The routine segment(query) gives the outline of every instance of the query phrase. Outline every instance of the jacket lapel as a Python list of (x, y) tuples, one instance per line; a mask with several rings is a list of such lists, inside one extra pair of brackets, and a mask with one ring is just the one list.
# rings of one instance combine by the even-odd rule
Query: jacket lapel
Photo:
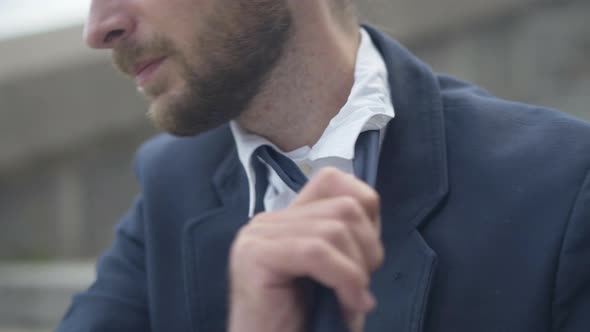
[(436, 268), (436, 254), (423, 239), (419, 231), (429, 216), (442, 201), (448, 191), (445, 137), (441, 99), (437, 80), (428, 67), (395, 42), (371, 27), (365, 26), (386, 62), (396, 116), (388, 125), (381, 152), (377, 188), (380, 193), (382, 202), (382, 235), (386, 252), (386, 258), (383, 267), (375, 273), (372, 284), (379, 306), (368, 318), (366, 332), (394, 331), (399, 332), (422, 332), (431, 283)]
[(202, 215), (187, 222), (184, 230), (183, 247), (185, 284), (187, 291), (188, 306), (191, 319), (192, 331), (198, 331), (209, 332), (226, 330), (226, 326), (228, 294), (228, 259), (231, 245), (237, 232), (248, 220), (248, 189), (246, 177), (239, 162), (235, 148), (232, 148), (228, 156), (219, 168), (213, 179), (213, 184), (222, 203), (218, 206), (213, 206)]

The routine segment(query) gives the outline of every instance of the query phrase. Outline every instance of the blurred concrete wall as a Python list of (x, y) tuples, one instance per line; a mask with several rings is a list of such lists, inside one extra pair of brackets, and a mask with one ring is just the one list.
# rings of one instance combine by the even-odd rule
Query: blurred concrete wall
[[(132, 174), (132, 156), (139, 143), (154, 132), (144, 116), (146, 106), (134, 90), (133, 83), (121, 78), (111, 67), (108, 53), (87, 51), (81, 43), (81, 26), (36, 36), (0, 42), (0, 231), (0, 260), (41, 260), (93, 258), (107, 246), (112, 236), (112, 227), (129, 204), (138, 188)], [(502, 97), (554, 107), (590, 119), (590, 2), (586, 0), (547, 1), (543, 0), (366, 0), (358, 2), (364, 17), (400, 40), (436, 69), (475, 82)]]

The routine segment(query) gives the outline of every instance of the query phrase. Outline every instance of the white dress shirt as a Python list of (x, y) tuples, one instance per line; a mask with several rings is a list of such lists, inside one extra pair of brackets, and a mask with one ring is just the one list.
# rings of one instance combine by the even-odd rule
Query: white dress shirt
[[(380, 130), (383, 138), (383, 132), (387, 124), (394, 116), (394, 110), (391, 98), (387, 69), (381, 55), (373, 43), (369, 35), (365, 30), (361, 28), (361, 40), (357, 55), (355, 67), (354, 82), (350, 95), (346, 103), (336, 116), (332, 119), (316, 144), (312, 147), (304, 146), (289, 152), (283, 152), (265, 138), (247, 132), (235, 121), (231, 121), (230, 125), (236, 144), (239, 158), (245, 170), (249, 184), (249, 217), (253, 215), (256, 202), (255, 183), (256, 179), (251, 159), (256, 148), (265, 144), (273, 146), (276, 150), (291, 158), (310, 179), (323, 167), (329, 166), (337, 168), (345, 172), (353, 173), (353, 161), (356, 141), (360, 133), (366, 130)], [(279, 177), (270, 167), (269, 178), (269, 185), (265, 194), (264, 201), (265, 211), (271, 211), (286, 208), (297, 195)]]

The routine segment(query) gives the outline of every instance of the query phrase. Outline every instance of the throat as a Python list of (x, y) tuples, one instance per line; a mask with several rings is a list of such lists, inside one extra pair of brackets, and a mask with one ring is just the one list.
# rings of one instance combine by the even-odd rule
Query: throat
[(277, 103), (269, 103), (265, 106), (244, 114), (237, 120), (240, 126), (249, 132), (263, 137), (267, 139), (283, 151), (292, 151), (304, 146), (312, 147), (321, 137), (331, 121), (345, 105), (348, 94), (339, 100), (315, 100), (301, 92), (300, 101), (289, 103), (284, 98)]
[(291, 151), (304, 146), (313, 146), (320, 138), (333, 117), (337, 115), (348, 100), (354, 83), (357, 54), (360, 43), (360, 34), (337, 35), (334, 31), (321, 33), (316, 31), (299, 31), (295, 33), (283, 56), (248, 109), (236, 120), (246, 131), (264, 137), (284, 151)]

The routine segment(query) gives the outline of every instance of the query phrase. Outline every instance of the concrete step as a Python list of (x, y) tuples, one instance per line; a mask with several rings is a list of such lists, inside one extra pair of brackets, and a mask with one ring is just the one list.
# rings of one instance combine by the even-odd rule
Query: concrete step
[(33, 332), (50, 331), (60, 320), (70, 303), (72, 295), (88, 287), (94, 278), (94, 265), (90, 262), (60, 262), (56, 263), (28, 264), (16, 263), (0, 263), (0, 332)]

